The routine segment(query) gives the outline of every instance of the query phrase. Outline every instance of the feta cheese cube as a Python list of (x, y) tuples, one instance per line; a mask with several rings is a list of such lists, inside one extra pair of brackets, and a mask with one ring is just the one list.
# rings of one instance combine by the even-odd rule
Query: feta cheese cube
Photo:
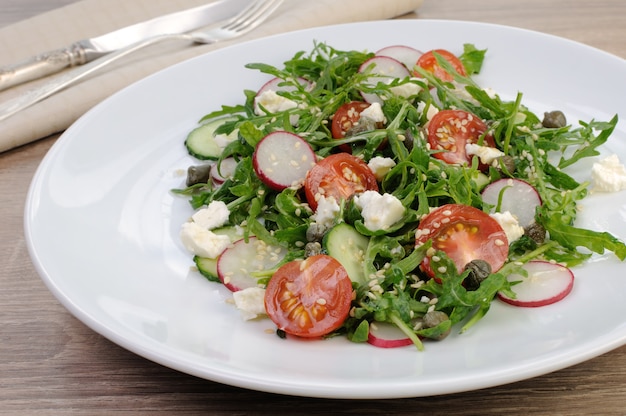
[(192, 215), (192, 221), (204, 229), (211, 230), (220, 227), (227, 223), (229, 218), (230, 213), (226, 204), (222, 201), (212, 201), (208, 206), (199, 210)]
[(261, 107), (271, 114), (280, 112), (295, 108), (299, 105), (296, 102), (278, 94), (273, 90), (269, 89), (262, 92), (259, 96), (255, 98), (255, 114), (260, 115), (265, 115), (265, 111)]
[(512, 215), (510, 211), (504, 211), (490, 214), (490, 216), (496, 220), (500, 225), (503, 229), (507, 237), (509, 244), (519, 239), (524, 233), (524, 228), (520, 226), (518, 221), (516, 217)]
[(375, 176), (378, 181), (381, 181), (387, 174), (396, 164), (394, 160), (387, 157), (375, 156), (368, 161), (368, 166)]
[(215, 258), (221, 254), (231, 243), (229, 237), (225, 235), (218, 235), (194, 222), (187, 222), (182, 225), (180, 233), (181, 241), (186, 249), (195, 255), (207, 258)]
[(317, 202), (318, 204), (315, 213), (311, 217), (315, 222), (328, 228), (334, 225), (335, 219), (340, 210), (340, 207), (334, 197), (331, 196), (329, 197), (320, 196)]
[(617, 192), (626, 189), (626, 170), (625, 165), (621, 164), (617, 155), (614, 154), (593, 164), (591, 172), (592, 179), (594, 183), (593, 191), (604, 192)]
[(481, 162), (482, 163), (487, 165), (492, 163), (496, 159), (505, 155), (506, 154), (498, 149), (491, 147), (486, 146), (482, 146), (472, 143), (467, 143), (466, 146), (466, 151), (467, 155), (475, 155), (479, 157)]
[(405, 209), (400, 200), (390, 194), (386, 193), (382, 195), (375, 191), (367, 191), (355, 197), (355, 203), (361, 210), (361, 214), (364, 220), (365, 227), (373, 231), (389, 229), (393, 224), (401, 220), (405, 213)]
[(426, 108), (426, 103), (422, 101), (420, 101), (417, 106), (417, 111), (420, 113), (424, 114), (425, 109), (426, 111), (426, 116), (427, 120), (431, 120), (439, 111), (439, 109), (433, 105), (429, 105), (427, 111)]
[(246, 320), (256, 319), (259, 315), (265, 315), (266, 313), (264, 301), (265, 289), (258, 287), (250, 287), (245, 289), (233, 292), (233, 297), (236, 307), (240, 310), (242, 318)]
[(362, 118), (366, 118), (376, 123), (381, 123), (385, 122), (385, 117), (381, 106), (379, 102), (374, 102), (368, 107), (362, 111), (361, 110), (360, 117)]
[(422, 90), (421, 86), (415, 83), (411, 82), (406, 82), (408, 83), (401, 84), (390, 88), (390, 91), (395, 95), (400, 97), (407, 98), (412, 97), (416, 95)]

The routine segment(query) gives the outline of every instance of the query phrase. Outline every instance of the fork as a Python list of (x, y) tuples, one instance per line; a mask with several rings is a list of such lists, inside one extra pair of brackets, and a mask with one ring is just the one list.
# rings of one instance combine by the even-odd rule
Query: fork
[(93, 61), (81, 67), (71, 70), (49, 82), (44, 84), (0, 105), (0, 121), (4, 120), (24, 109), (83, 79), (87, 76), (132, 53), (152, 45), (169, 40), (185, 40), (197, 44), (211, 44), (241, 36), (251, 31), (268, 18), (280, 5), (285, 0), (255, 0), (237, 15), (231, 18), (219, 27), (214, 26), (204, 30), (196, 30), (191, 32), (166, 34), (155, 36), (136, 43)]

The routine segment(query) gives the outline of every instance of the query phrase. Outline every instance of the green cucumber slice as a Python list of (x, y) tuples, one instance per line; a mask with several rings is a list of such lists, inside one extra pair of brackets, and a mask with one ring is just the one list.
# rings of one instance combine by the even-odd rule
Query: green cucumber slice
[(351, 281), (360, 284), (366, 283), (367, 279), (365, 268), (363, 263), (364, 259), (364, 253), (366, 252), (369, 242), (369, 238), (359, 233), (355, 228), (348, 224), (344, 223), (340, 223), (331, 228), (324, 236), (322, 243), (328, 254), (340, 262), (347, 271)]

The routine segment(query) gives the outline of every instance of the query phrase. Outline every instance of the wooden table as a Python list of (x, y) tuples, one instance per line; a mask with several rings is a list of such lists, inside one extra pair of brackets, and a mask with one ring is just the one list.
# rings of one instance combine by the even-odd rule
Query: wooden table
[[(485, 390), (437, 397), (392, 400), (350, 401), (301, 398), (261, 393), (223, 385), (182, 374), (134, 355), (92, 331), (66, 311), (45, 287), (36, 273), (28, 256), (22, 229), (24, 201), (28, 185), (39, 162), (57, 138), (50, 137), (0, 155), (0, 414), (171, 414), (187, 412), (197, 414), (274, 414), (278, 412), (305, 414), (372, 414), (411, 414), (498, 415), (507, 413), (524, 414), (568, 415), (576, 414), (626, 415), (626, 346), (579, 365), (537, 378)], [(551, 0), (529, 0), (518, 2), (506, 0), (427, 0), (416, 18), (472, 20), (517, 26), (562, 36), (585, 43), (626, 58), (626, 3), (622, 0)], [(0, 26), (69, 3), (73, 0), (0, 0)]]

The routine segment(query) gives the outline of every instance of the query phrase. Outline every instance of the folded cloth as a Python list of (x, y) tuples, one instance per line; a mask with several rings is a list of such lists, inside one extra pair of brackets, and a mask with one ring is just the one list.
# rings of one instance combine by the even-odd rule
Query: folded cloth
[[(124, 87), (154, 72), (197, 55), (238, 42), (260, 37), (311, 27), (351, 22), (388, 19), (412, 12), (422, 4), (421, 0), (287, 0), (269, 19), (258, 28), (246, 35), (236, 39), (211, 45), (198, 45), (192, 46), (187, 43), (178, 43), (154, 46), (145, 51), (124, 59), (108, 69), (56, 94), (51, 97), (22, 111), (0, 123), (0, 153), (64, 130), (95, 104)], [(207, 0), (83, 0), (0, 29), (0, 66), (18, 62), (38, 53), (64, 47), (78, 40), (95, 36), (138, 22), (164, 14), (204, 4)], [(46, 80), (39, 80), (0, 92), (0, 103), (34, 88)]]

